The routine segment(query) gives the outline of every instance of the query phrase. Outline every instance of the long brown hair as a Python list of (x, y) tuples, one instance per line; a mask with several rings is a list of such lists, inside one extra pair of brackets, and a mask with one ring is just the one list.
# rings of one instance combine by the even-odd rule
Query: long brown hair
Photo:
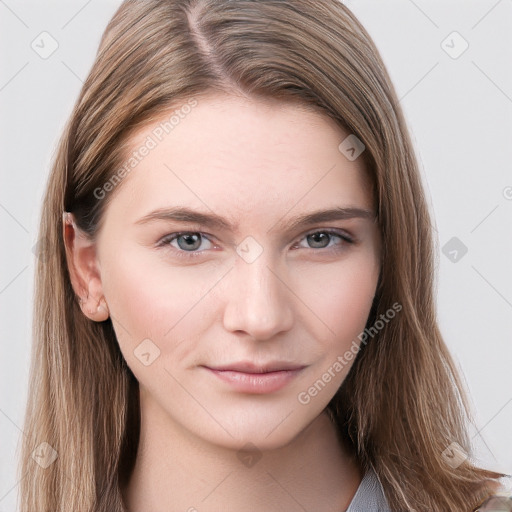
[[(367, 32), (347, 7), (337, 0), (125, 0), (107, 26), (95, 60), (60, 141), (45, 194), (39, 234), (48, 250), (47, 258), (40, 258), (36, 266), (33, 341), (29, 391), (19, 472), (21, 512), (123, 512), (121, 491), (136, 457), (140, 424), (137, 382), (119, 350), (111, 321), (92, 322), (81, 313), (68, 273), (62, 229), (62, 211), (73, 211), (78, 226), (94, 238), (101, 226), (102, 215), (113, 194), (99, 200), (97, 191), (114, 176), (124, 161), (127, 141), (134, 130), (209, 91), (235, 92), (254, 97), (270, 97), (293, 102), (320, 111), (363, 142), (365, 163), (371, 178), (382, 239), (382, 271), (367, 326), (371, 326), (397, 302), (403, 306), (401, 312), (363, 345), (346, 379), (328, 407), (342, 434), (352, 443), (363, 468), (373, 468), (380, 479), (392, 510), (468, 512), (482, 502), (501, 474), (478, 468), (468, 458), (459, 465), (449, 464), (443, 454), (454, 443), (469, 455), (470, 445), (466, 428), (470, 416), (465, 393), (437, 325), (433, 287), (434, 265), (432, 227), (417, 163), (397, 96), (378, 51)], [(52, 464), (37, 463), (41, 457)]]

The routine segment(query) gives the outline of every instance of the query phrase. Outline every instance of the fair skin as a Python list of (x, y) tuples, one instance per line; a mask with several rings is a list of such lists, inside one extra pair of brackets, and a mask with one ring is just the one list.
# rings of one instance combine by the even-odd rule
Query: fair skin
[[(111, 318), (123, 356), (140, 384), (141, 434), (135, 467), (123, 496), (129, 511), (210, 511), (229, 510), (260, 512), (315, 510), (321, 512), (346, 510), (363, 476), (324, 410), (350, 369), (353, 359), (334, 372), (333, 363), (350, 348), (366, 325), (380, 272), (380, 239), (376, 222), (369, 217), (355, 216), (290, 227), (292, 218), (331, 208), (355, 208), (375, 214), (362, 158), (351, 161), (337, 148), (348, 134), (322, 114), (274, 101), (232, 96), (213, 95), (199, 98), (197, 106), (146, 155), (115, 190), (96, 241), (90, 241), (69, 224), (65, 230), (68, 261), (74, 291), (85, 298), (81, 309), (93, 322)], [(298, 368), (279, 389), (258, 388), (241, 390), (208, 369), (243, 361), (262, 365), (283, 360)], [(180, 206), (225, 218), (232, 227), (163, 219), (140, 220), (152, 211)], [(331, 367), (330, 380), (306, 403), (297, 400)], [(142, 146), (159, 122), (141, 128), (130, 140), (131, 151)], [(184, 235), (156, 246), (165, 236), (182, 231)]]

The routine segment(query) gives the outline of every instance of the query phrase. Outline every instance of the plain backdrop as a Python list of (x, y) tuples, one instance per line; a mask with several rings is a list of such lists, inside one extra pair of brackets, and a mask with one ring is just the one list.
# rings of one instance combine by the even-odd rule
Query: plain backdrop
[[(512, 352), (512, 68), (512, 0), (447, 1), (419, 0), (352, 0), (346, 2), (373, 37), (394, 82), (412, 134), (436, 226), (437, 252), (437, 301), (441, 330), (469, 388), (476, 422), (471, 434), (478, 459), (485, 465), (512, 474), (512, 393), (511, 374)], [(16, 475), (18, 444), (21, 438), (28, 380), (34, 264), (40, 203), (56, 143), (94, 59), (101, 34), (120, 1), (90, 0), (32, 1), (0, 0), (0, 104), (1, 154), (0, 223), (2, 239), (0, 274), (1, 349), (0, 360), (0, 512), (11, 512), (17, 509), (18, 482)]]

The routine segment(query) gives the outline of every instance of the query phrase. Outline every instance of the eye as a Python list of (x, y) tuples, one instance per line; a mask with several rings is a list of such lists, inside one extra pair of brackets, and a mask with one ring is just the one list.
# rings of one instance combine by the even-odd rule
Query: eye
[[(157, 243), (157, 247), (171, 247), (174, 254), (179, 257), (188, 258), (200, 256), (205, 250), (213, 248), (213, 244), (205, 234), (200, 232), (177, 232), (165, 236)], [(299, 248), (324, 249), (336, 251), (340, 251), (344, 249), (346, 244), (353, 244), (354, 240), (343, 231), (333, 230), (328, 229), (311, 232), (303, 236), (299, 241), (306, 240), (310, 247), (299, 246)], [(198, 250), (201, 246), (202, 242), (207, 242), (207, 246), (202, 250)], [(337, 238), (339, 243), (330, 243)]]
[[(321, 249), (330, 249), (339, 250), (343, 249), (346, 244), (353, 244), (354, 240), (344, 232), (336, 230), (316, 230), (318, 231), (311, 232), (305, 235), (301, 240), (305, 240), (310, 246), (300, 246), (304, 248)], [(335, 237), (341, 242), (329, 245), (333, 240)]]
[(157, 246), (170, 246), (174, 248), (177, 255), (181, 257), (194, 257), (204, 251), (197, 251), (203, 241), (207, 241), (210, 245), (204, 249), (209, 249), (212, 247), (212, 243), (203, 233), (197, 232), (180, 232), (178, 233), (173, 233), (165, 236), (158, 242)]

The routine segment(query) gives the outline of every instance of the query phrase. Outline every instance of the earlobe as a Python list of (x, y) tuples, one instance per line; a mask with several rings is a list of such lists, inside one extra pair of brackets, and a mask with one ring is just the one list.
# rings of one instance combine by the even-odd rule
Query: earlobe
[[(79, 303), (82, 310), (85, 315), (92, 320), (97, 322), (106, 321), (109, 317), (109, 313), (108, 306), (104, 297), (97, 293), (91, 293), (84, 299), (80, 297)], [(90, 281), (90, 288), (94, 288), (96, 281), (96, 278)], [(99, 296), (99, 300), (95, 299)]]
[(69, 212), (63, 212), (63, 236), (65, 247), (67, 264), (72, 286), (74, 290), (83, 313), (92, 320), (99, 322), (108, 319), (109, 315), (108, 305), (103, 294), (101, 279), (96, 257), (96, 244), (76, 224), (73, 214)]

